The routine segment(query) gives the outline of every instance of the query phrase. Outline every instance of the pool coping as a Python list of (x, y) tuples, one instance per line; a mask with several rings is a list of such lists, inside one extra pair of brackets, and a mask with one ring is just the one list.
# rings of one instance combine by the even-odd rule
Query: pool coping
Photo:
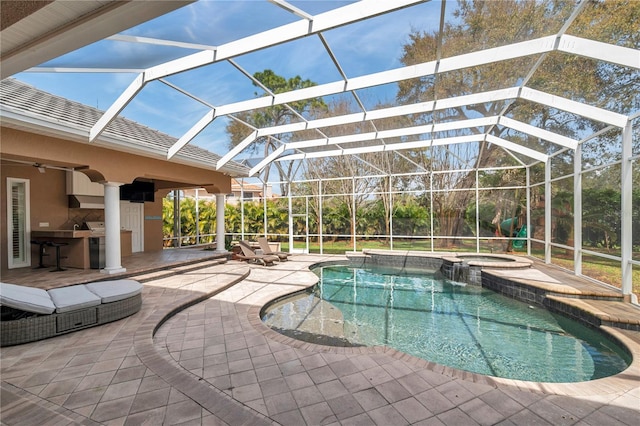
[[(625, 370), (613, 376), (582, 382), (566, 383), (534, 382), (489, 376), (457, 369), (415, 357), (387, 346), (338, 347), (315, 344), (295, 339), (281, 334), (273, 330), (262, 322), (260, 315), (265, 306), (275, 300), (300, 291), (283, 290), (277, 293), (273, 293), (250, 306), (247, 312), (247, 319), (254, 329), (270, 339), (297, 349), (337, 354), (371, 355), (376, 354), (383, 354), (421, 368), (451, 377), (476, 383), (489, 385), (496, 388), (508, 387), (535, 393), (569, 396), (587, 396), (595, 393), (610, 394), (627, 391), (636, 390), (640, 381), (640, 338), (621, 329), (606, 325), (599, 325), (600, 329), (622, 345), (628, 352), (631, 357), (631, 363)], [(347, 261), (355, 253), (350, 253), (342, 258), (338, 257), (328, 261), (308, 265), (309, 269), (318, 264), (337, 264)], [(426, 257), (435, 258), (443, 255), (428, 253)], [(304, 288), (309, 288), (317, 284), (317, 280)], [(393, 252), (394, 256), (399, 253)]]

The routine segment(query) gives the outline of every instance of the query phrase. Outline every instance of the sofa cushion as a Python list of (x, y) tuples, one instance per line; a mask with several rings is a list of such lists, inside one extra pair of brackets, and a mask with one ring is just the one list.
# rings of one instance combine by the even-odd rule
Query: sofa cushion
[(71, 286), (47, 290), (52, 300), (56, 307), (56, 312), (60, 313), (67, 312), (90, 307), (100, 305), (101, 301), (100, 297), (99, 297), (90, 291), (83, 285), (75, 285)]
[(143, 286), (138, 282), (134, 280), (122, 279), (123, 280), (103, 281), (95, 282), (86, 284), (87, 289), (101, 298), (102, 303), (108, 303), (126, 299), (141, 293)]
[(43, 314), (52, 314), (56, 308), (47, 291), (37, 288), (11, 284), (4, 283), (0, 283), (0, 305), (2, 305), (28, 312)]

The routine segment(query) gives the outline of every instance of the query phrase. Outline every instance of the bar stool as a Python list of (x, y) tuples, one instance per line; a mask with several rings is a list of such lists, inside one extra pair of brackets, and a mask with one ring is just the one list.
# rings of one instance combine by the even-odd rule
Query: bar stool
[(65, 246), (66, 246), (70, 243), (64, 242), (47, 242), (47, 245), (51, 247), (55, 247), (56, 251), (56, 268), (49, 272), (64, 271), (67, 269), (61, 268), (60, 263), (61, 258), (66, 258), (66, 256), (61, 257), (60, 254), (60, 247)]
[(43, 257), (48, 255), (45, 251), (45, 247), (50, 242), (46, 241), (42, 241), (32, 240), (30, 244), (39, 245), (39, 264), (35, 269), (45, 268), (45, 266), (43, 263)]

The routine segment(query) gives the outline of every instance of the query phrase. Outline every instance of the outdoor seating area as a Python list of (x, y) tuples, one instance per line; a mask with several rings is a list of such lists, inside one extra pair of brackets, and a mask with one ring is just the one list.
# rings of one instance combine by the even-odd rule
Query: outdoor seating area
[(133, 280), (114, 280), (87, 283), (45, 290), (28, 286), (0, 283), (0, 306), (2, 313), (0, 328), (0, 346), (10, 346), (40, 340), (122, 319), (139, 311), (142, 304), (142, 284)]
[(38, 246), (38, 253), (39, 259), (37, 268), (45, 268), (44, 261), (44, 257), (49, 255), (45, 251), (45, 247), (51, 247), (55, 249), (55, 259), (56, 263), (55, 268), (50, 271), (53, 272), (64, 271), (65, 269), (61, 267), (61, 259), (66, 257), (61, 255), (61, 247), (67, 246), (69, 243), (61, 242), (57, 242), (42, 240), (32, 240), (30, 244)]
[[(589, 424), (635, 424), (638, 399), (632, 388), (638, 377), (638, 366), (617, 377), (576, 384), (556, 384), (495, 380), (416, 359), (387, 348), (343, 348), (314, 345), (281, 335), (263, 325), (257, 313), (266, 302), (314, 284), (315, 277), (307, 268), (319, 262), (344, 260), (343, 256), (302, 255), (270, 268), (252, 267), (245, 262), (211, 263), (210, 252), (197, 263), (189, 259), (196, 251), (184, 249), (171, 254), (182, 257), (183, 265), (173, 264), (182, 273), (157, 277), (143, 283), (143, 321), (135, 317), (37, 342), (2, 348), (2, 421), (8, 424), (39, 424), (72, 419), (75, 423), (164, 424), (196, 423), (318, 425), (325, 419), (344, 424), (415, 424), (425, 421), (447, 424), (493, 424), (506, 421), (515, 424), (565, 424), (567, 420)], [(536, 280), (566, 281), (566, 289), (598, 286), (548, 268), (535, 275)], [(621, 336), (639, 341), (636, 332), (620, 330)], [(137, 279), (150, 271), (139, 270)]]
[(278, 256), (280, 261), (287, 261), (290, 254), (285, 252), (279, 251), (274, 251), (272, 250), (268, 241), (265, 237), (259, 237), (257, 240), (261, 250), (263, 254), (269, 255), (273, 255)]
[(252, 263), (257, 263), (261, 264), (265, 266), (273, 266), (275, 262), (280, 261), (280, 257), (273, 254), (269, 254), (257, 253), (251, 246), (247, 241), (239, 241), (239, 246), (241, 249), (242, 253), (236, 255), (240, 259)]

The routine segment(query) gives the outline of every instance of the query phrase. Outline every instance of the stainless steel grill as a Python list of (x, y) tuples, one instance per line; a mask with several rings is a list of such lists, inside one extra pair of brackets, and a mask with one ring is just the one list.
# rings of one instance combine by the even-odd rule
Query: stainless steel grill
[(91, 237), (89, 237), (89, 247), (90, 267), (93, 269), (100, 269), (105, 267), (105, 227), (104, 222), (96, 221), (86, 221), (82, 227), (91, 231)]
[(105, 226), (104, 222), (98, 221), (87, 221), (86, 223), (85, 221), (83, 228), (91, 231), (92, 236), (104, 236), (105, 232)]

